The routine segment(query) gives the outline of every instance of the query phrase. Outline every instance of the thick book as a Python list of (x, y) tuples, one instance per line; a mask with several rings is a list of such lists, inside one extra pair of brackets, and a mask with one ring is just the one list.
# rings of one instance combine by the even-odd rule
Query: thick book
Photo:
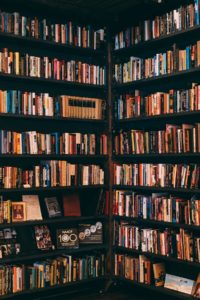
[(71, 194), (64, 195), (63, 198), (63, 202), (64, 216), (72, 216), (77, 217), (81, 216), (80, 202), (80, 198), (78, 193), (69, 193)]
[(75, 228), (65, 228), (63, 229), (57, 229), (56, 234), (57, 244), (57, 248), (60, 249), (75, 248), (75, 249), (79, 247), (78, 230)]
[(47, 197), (43, 200), (45, 200), (46, 207), (48, 212), (49, 218), (61, 217), (60, 216), (62, 215), (60, 206), (56, 197)]
[(26, 219), (27, 221), (32, 220), (40, 220), (44, 219), (42, 217), (40, 205), (39, 199), (38, 195), (23, 195), (22, 198), (23, 201), (26, 205)]

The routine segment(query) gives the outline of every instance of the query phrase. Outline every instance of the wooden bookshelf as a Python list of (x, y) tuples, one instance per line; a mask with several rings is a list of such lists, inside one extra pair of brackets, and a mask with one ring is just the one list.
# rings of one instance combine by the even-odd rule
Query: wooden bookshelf
[[(144, 292), (148, 297), (154, 298), (157, 294), (165, 299), (183, 299), (192, 300), (192, 296), (161, 287), (156, 287), (154, 282), (153, 271), (151, 277), (151, 285), (141, 283), (129, 280), (124, 277), (114, 276), (115, 272), (115, 263), (114, 254), (128, 255), (133, 257), (146, 256), (153, 263), (157, 262), (164, 263), (166, 267), (166, 273), (180, 276), (196, 280), (200, 263), (193, 261), (180, 260), (175, 257), (161, 255), (149, 252), (145, 252), (118, 246), (117, 237), (113, 245), (113, 283), (120, 289), (129, 288), (134, 291), (137, 289)], [(173, 73), (143, 79), (125, 83), (117, 83), (113, 77), (112, 88), (113, 102), (116, 100), (118, 95), (127, 94), (133, 94), (136, 89), (140, 90), (145, 95), (158, 92), (167, 92), (171, 89), (178, 90), (184, 90), (189, 89), (192, 83), (199, 83), (198, 77), (199, 77), (200, 68), (196, 67), (188, 70), (172, 72)], [(154, 39), (142, 42), (126, 48), (116, 49), (112, 49), (113, 63), (113, 75), (114, 73), (114, 64), (128, 62), (131, 56), (143, 58), (153, 57), (158, 53), (163, 53), (172, 48), (173, 44), (177, 45), (178, 49), (185, 49), (185, 47), (197, 41), (200, 30), (200, 25), (182, 30)], [(129, 118), (119, 119), (117, 114), (115, 103), (113, 103), (113, 120), (112, 124), (113, 136), (113, 148), (114, 146), (114, 137), (120, 130), (125, 132), (133, 129), (137, 130), (152, 131), (163, 130), (167, 123), (175, 125), (199, 123), (200, 111), (187, 111), (167, 114), (155, 115), (142, 115)], [(194, 163), (198, 164), (200, 153), (167, 153), (121, 154), (116, 154), (115, 149), (113, 149), (112, 159), (114, 163), (124, 164), (145, 162), (150, 163), (172, 163), (187, 164)], [(129, 217), (116, 215), (112, 214), (113, 224), (121, 222), (128, 226), (131, 225), (141, 228), (160, 229), (162, 233), (164, 229), (169, 228), (178, 233), (180, 228), (190, 232), (194, 232), (194, 236), (198, 236), (200, 226), (168, 222), (146, 219), (139, 217)], [(120, 185), (112, 184), (113, 196), (116, 190), (133, 192), (140, 195), (150, 195), (153, 193), (161, 193), (176, 196), (179, 198), (190, 199), (195, 194), (199, 200), (200, 188), (195, 189), (152, 186), (146, 186)], [(160, 16), (167, 11), (177, 8), (186, 3), (186, 1), (174, 1), (174, 3), (166, 1), (158, 6), (155, 12), (149, 12), (150, 17), (142, 16), (140, 21), (151, 19), (155, 16)], [(121, 24), (117, 27), (119, 32), (139, 23), (133, 23), (129, 14), (120, 19)], [(112, 231), (117, 235), (118, 226)], [(126, 39), (126, 32), (123, 37)], [(127, 144), (129, 138), (127, 134)], [(114, 44), (114, 35), (113, 37), (113, 46)], [(123, 109), (126, 110), (126, 105)], [(116, 29), (113, 36), (117, 31)]]
[[(17, 164), (18, 167), (26, 168), (26, 166), (31, 164), (33, 166), (44, 160), (64, 160), (76, 163), (84, 164), (95, 164), (99, 165), (104, 169), (105, 177), (105, 183), (101, 185), (85, 185), (50, 187), (14, 188), (8, 189), (0, 188), (0, 192), (4, 200), (10, 199), (14, 202), (22, 196), (28, 194), (42, 196), (39, 200), (41, 212), (44, 219), (19, 222), (5, 223), (0, 223), (0, 228), (2, 231), (9, 228), (16, 230), (21, 248), (20, 254), (5, 256), (0, 260), (2, 265), (7, 265), (24, 264), (27, 266), (31, 265), (35, 262), (41, 262), (45, 260), (62, 256), (62, 254), (69, 255), (76, 259), (86, 258), (90, 255), (105, 255), (105, 261), (107, 260), (108, 244), (108, 239), (105, 234), (108, 227), (108, 216), (101, 214), (97, 212), (91, 213), (93, 206), (98, 205), (98, 195), (101, 190), (105, 192), (108, 188), (108, 174), (107, 165), (108, 155), (100, 155), (97, 149), (94, 155), (36, 154), (24, 154), (20, 155), (12, 154), (0, 154), (1, 166)], [(23, 53), (27, 53), (38, 56), (56, 58), (66, 60), (77, 60), (101, 66), (106, 65), (107, 52), (105, 43), (99, 48), (95, 50), (91, 48), (77, 47), (73, 45), (58, 43), (51, 41), (22, 36), (8, 33), (0, 32), (1, 48), (6, 48)], [(96, 134), (100, 132), (107, 134), (108, 115), (105, 110), (105, 119), (90, 119), (68, 118), (57, 116), (43, 116), (6, 113), (0, 113), (0, 125), (2, 129), (22, 132), (31, 130), (44, 133), (55, 132), (61, 133), (66, 132), (92, 133)], [(27, 91), (39, 93), (47, 93), (52, 96), (63, 95), (69, 95), (81, 97), (99, 98), (103, 100), (107, 99), (107, 85), (86, 84), (77, 82), (18, 75), (4, 73), (0, 72), (0, 89), (7, 90), (12, 90)], [(31, 245), (27, 240), (27, 245), (22, 244), (23, 237), (19, 237), (20, 234), (25, 236), (28, 232), (33, 234), (33, 226), (48, 225), (52, 236), (52, 244), (56, 246), (56, 228), (78, 228), (78, 224), (95, 224), (98, 222), (102, 223), (103, 227), (103, 242), (99, 244), (80, 245), (79, 248), (47, 251), (36, 250), (35, 237), (32, 236)], [(99, 289), (103, 289), (107, 279), (106, 275), (97, 277), (91, 276), (85, 271), (87, 280), (76, 281), (61, 285), (58, 285), (37, 289), (36, 288), (16, 293), (8, 294), (0, 296), (1, 299), (19, 299), (49, 297), (53, 295), (58, 296), (60, 292), (65, 293), (69, 290), (74, 291), (78, 288), (83, 291), (86, 287), (91, 289), (91, 284), (95, 286)], [(48, 218), (45, 208), (44, 197), (57, 196), (60, 203), (62, 195), (69, 193), (78, 193), (80, 199), (81, 211), (83, 206), (92, 206), (84, 209), (80, 217), (66, 217)], [(9, 3), (11, 10), (15, 3)], [(60, 206), (61, 212), (64, 208), (61, 202)], [(41, 12), (38, 12), (38, 18), (42, 17)], [(23, 7), (19, 5), (19, 7), (24, 13)], [(105, 270), (105, 265), (100, 268)], [(98, 28), (103, 28), (101, 24)], [(67, 18), (63, 16), (63, 20)], [(100, 274), (100, 270), (96, 271)]]

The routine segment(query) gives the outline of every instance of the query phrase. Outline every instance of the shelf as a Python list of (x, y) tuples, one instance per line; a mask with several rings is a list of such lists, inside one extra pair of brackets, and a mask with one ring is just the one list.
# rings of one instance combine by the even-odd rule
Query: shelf
[[(53, 292), (54, 290), (65, 289), (68, 287), (74, 286), (78, 288), (78, 286), (82, 285), (91, 284), (97, 283), (97, 282), (106, 280), (106, 276), (99, 276), (101, 277), (92, 278), (84, 280), (80, 280), (78, 281), (72, 282), (62, 285), (57, 285), (43, 288), (39, 289), (33, 289), (27, 290), (20, 292), (0, 296), (1, 299), (7, 299), (14, 298), (21, 299), (20, 297), (26, 296), (27, 294), (27, 297), (31, 296), (32, 294), (41, 293)], [(56, 295), (55, 296), (56, 298)]]
[(38, 39), (31, 37), (23, 37), (19, 35), (12, 34), (10, 33), (0, 32), (0, 36), (1, 42), (18, 43), (22, 46), (35, 47), (35, 46), (40, 48), (41, 49), (43, 48), (47, 50), (47, 49), (51, 48), (55, 52), (56, 50), (60, 51), (61, 50), (65, 51), (66, 54), (70, 54), (72, 53), (73, 55), (94, 57), (96, 56), (99, 60), (103, 56), (105, 56), (105, 51), (101, 50), (103, 49), (98, 49), (94, 50), (93, 48), (86, 48), (75, 46), (68, 44), (57, 43), (53, 41), (44, 40), (42, 39)]
[(112, 159), (115, 161), (118, 160), (122, 160), (122, 159), (127, 161), (128, 160), (133, 161), (136, 159), (141, 159), (139, 160), (146, 159), (150, 160), (155, 158), (157, 158), (155, 159), (162, 158), (172, 158), (176, 159), (181, 158), (200, 158), (200, 153), (163, 153), (162, 154), (158, 153), (146, 153), (144, 154), (131, 154), (117, 155), (113, 155)]
[(81, 253), (86, 253), (94, 251), (103, 251), (107, 250), (107, 246), (104, 244), (100, 245), (96, 244), (98, 245), (88, 245), (80, 246), (80, 248), (76, 249), (67, 249), (47, 251), (43, 250), (39, 251), (39, 250), (34, 252), (36, 253), (27, 255), (25, 254), (20, 254), (16, 255), (13, 257), (6, 257), (2, 259), (0, 259), (0, 263), (5, 264), (3, 263), (15, 264), (13, 263), (18, 263), (26, 261), (45, 259), (52, 257), (55, 257), (64, 254), (71, 255)]
[(4, 81), (8, 81), (13, 82), (13, 81), (18, 82), (20, 82), (24, 84), (32, 83), (36, 83), (38, 85), (49, 85), (52, 87), (53, 84), (56, 87), (62, 87), (68, 89), (70, 88), (75, 89), (86, 89), (99, 91), (103, 91), (107, 88), (106, 87), (105, 85), (99, 85), (82, 83), (70, 81), (60, 80), (52, 79), (48, 79), (41, 77), (42, 78), (36, 77), (24, 76), (20, 75), (10, 74), (0, 72), (0, 80)]
[(131, 82), (123, 83), (122, 84), (118, 83), (114, 83), (113, 85), (113, 89), (120, 90), (133, 89), (137, 87), (139, 87), (143, 88), (146, 86), (150, 85), (151, 87), (154, 85), (158, 84), (159, 85), (162, 81), (162, 84), (166, 81), (172, 80), (174, 84), (175, 79), (176, 80), (180, 80), (188, 77), (189, 76), (190, 78), (190, 80), (193, 75), (197, 75), (200, 71), (200, 67), (196, 67), (189, 70), (181, 71), (174, 72), (170, 74), (160, 75), (162, 76), (156, 76), (149, 78), (139, 80)]
[(129, 254), (145, 255), (146, 256), (153, 259), (157, 259), (173, 263), (178, 263), (183, 265), (187, 265), (187, 266), (199, 268), (200, 267), (200, 263), (196, 262), (193, 262), (180, 259), (172, 257), (164, 256), (165, 255), (156, 254), (148, 252), (144, 252), (140, 250), (138, 250), (122, 247), (118, 246), (114, 246), (112, 251), (125, 252)]
[(173, 43), (177, 43), (178, 39), (186, 39), (189, 37), (191, 37), (200, 33), (200, 25), (198, 25), (193, 27), (170, 34), (153, 39), (147, 41), (141, 42), (133, 46), (126, 48), (111, 51), (115, 57), (123, 56), (122, 57), (130, 55), (134, 56), (135, 53), (138, 53), (145, 50), (149, 48), (153, 49), (158, 50), (159, 47), (163, 48), (163, 43), (168, 43), (168, 45)]
[(21, 222), (5, 223), (0, 224), (0, 229), (6, 228), (10, 228), (12, 227), (17, 228), (15, 227), (33, 226), (43, 224), (56, 224), (67, 223), (74, 222), (72, 223), (79, 222), (83, 222), (87, 221), (88, 222), (98, 220), (106, 221), (108, 220), (108, 216), (103, 215), (101, 216), (89, 216), (71, 217), (67, 217), (55, 218), (39, 220), (25, 221)]
[(143, 288), (141, 289), (145, 289), (148, 291), (157, 292), (161, 294), (166, 295), (170, 297), (174, 297), (180, 299), (186, 300), (190, 300), (194, 299), (192, 296), (184, 293), (178, 292), (162, 287), (157, 287), (152, 285), (148, 285), (143, 283), (139, 283), (135, 281), (133, 281), (117, 276), (113, 276), (113, 281), (117, 282), (118, 283), (128, 284), (129, 286)]
[(200, 189), (189, 189), (179, 188), (163, 187), (165, 188), (160, 187), (156, 187), (136, 186), (118, 185), (113, 185), (113, 190), (131, 190), (136, 191), (153, 192), (175, 193), (186, 194), (200, 194)]
[(200, 110), (198, 111), (192, 111), (176, 113), (171, 114), (166, 114), (151, 116), (141, 116), (133, 118), (129, 118), (125, 119), (117, 120), (114, 121), (114, 125), (117, 127), (121, 127), (125, 125), (130, 125), (128, 126), (136, 125), (139, 121), (145, 128), (145, 124), (142, 122), (148, 121), (147, 127), (149, 126), (149, 122), (153, 122), (158, 121), (158, 122), (165, 121), (167, 122), (173, 118), (173, 121), (176, 120), (183, 118), (198, 117), (200, 116)]
[(78, 190), (103, 189), (107, 188), (107, 185), (91, 185), (85, 186), (77, 185), (79, 186), (75, 186), (57, 187), (42, 187), (34, 188), (36, 187), (30, 188), (12, 188), (10, 189), (0, 188), (0, 193), (4, 194), (7, 193), (22, 193), (26, 194), (35, 193), (52, 192), (65, 191), (65, 192), (73, 190)]
[(177, 223), (168, 222), (152, 220), (146, 219), (129, 217), (123, 216), (113, 215), (113, 219), (115, 220), (122, 221), (133, 222), (139, 225), (145, 226), (145, 225), (158, 227), (169, 228), (182, 228), (187, 230), (191, 230), (200, 231), (200, 226), (196, 225), (192, 225)]
[(8, 160), (16, 159), (36, 159), (40, 160), (42, 159), (46, 160), (50, 159), (65, 160), (106, 160), (108, 159), (108, 155), (81, 155), (77, 154), (73, 155), (57, 154), (23, 154), (19, 155), (15, 154), (0, 154), (0, 159), (10, 159)]
[(61, 122), (65, 124), (71, 123), (88, 124), (93, 126), (94, 125), (102, 126), (103, 124), (104, 126), (107, 124), (107, 120), (90, 119), (72, 118), (68, 118), (56, 116), (45, 116), (27, 115), (20, 114), (4, 113), (0, 113), (0, 119), (9, 120), (13, 120), (14, 122), (16, 118), (18, 122), (19, 121), (24, 120), (29, 121), (27, 120), (34, 121), (46, 121), (57, 122)]

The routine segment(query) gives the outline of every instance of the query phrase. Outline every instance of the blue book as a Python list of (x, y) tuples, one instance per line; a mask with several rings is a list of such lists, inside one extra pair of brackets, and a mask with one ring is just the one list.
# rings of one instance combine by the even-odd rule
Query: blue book
[(22, 132), (22, 154), (26, 154), (27, 153), (26, 144), (26, 133), (24, 132)]
[(67, 22), (66, 27), (66, 44), (69, 44), (69, 26)]
[(163, 53), (163, 60), (164, 70), (164, 74), (167, 74), (167, 62), (166, 53)]
[(199, 25), (199, 0), (194, 0), (195, 8), (195, 24), (198, 25)]
[(52, 134), (55, 136), (55, 153), (58, 154), (59, 154), (60, 150), (59, 152), (59, 134), (60, 133), (56, 132)]
[(186, 70), (190, 69), (190, 46), (187, 46), (186, 49)]
[(176, 223), (176, 199), (174, 198), (170, 199), (172, 200), (172, 222), (175, 223)]

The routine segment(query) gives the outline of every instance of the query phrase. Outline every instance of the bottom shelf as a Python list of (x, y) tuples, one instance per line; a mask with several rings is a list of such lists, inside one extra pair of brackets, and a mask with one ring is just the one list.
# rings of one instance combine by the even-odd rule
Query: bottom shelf
[(149, 285), (126, 279), (121, 277), (115, 276), (113, 276), (113, 281), (117, 283), (119, 283), (128, 284), (129, 286), (136, 287), (140, 288), (145, 289), (148, 291), (156, 292), (161, 294), (179, 299), (190, 300), (195, 299), (190, 295), (188, 295), (184, 293), (178, 292), (162, 287), (158, 287), (151, 285)]
[(81, 280), (73, 282), (68, 283), (63, 285), (58, 285), (44, 288), (38, 289), (34, 289), (26, 290), (19, 292), (11, 294), (7, 294), (2, 296), (0, 296), (0, 299), (6, 299), (15, 298), (20, 299), (23, 297), (29, 297), (33, 294), (41, 294), (42, 292), (46, 293), (53, 292), (55, 291), (64, 289), (64, 288), (77, 286), (77, 288), (81, 285), (92, 284), (100, 282), (103, 283), (103, 281), (105, 281), (107, 277), (106, 276), (102, 276), (100, 277), (87, 279), (85, 280)]

